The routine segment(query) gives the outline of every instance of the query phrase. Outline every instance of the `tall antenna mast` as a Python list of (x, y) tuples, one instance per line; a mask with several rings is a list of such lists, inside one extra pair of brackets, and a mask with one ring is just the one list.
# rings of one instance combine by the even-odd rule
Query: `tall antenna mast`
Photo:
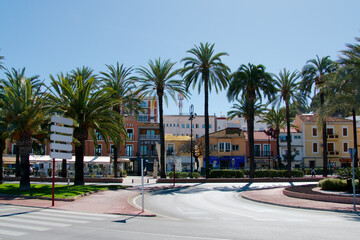
[(182, 115), (182, 111), (184, 96), (183, 95), (179, 93), (178, 95), (179, 105), (179, 115)]

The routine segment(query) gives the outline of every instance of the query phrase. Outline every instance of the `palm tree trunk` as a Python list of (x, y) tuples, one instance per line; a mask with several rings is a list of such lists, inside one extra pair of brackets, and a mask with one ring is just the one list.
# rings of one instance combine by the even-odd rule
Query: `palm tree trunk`
[(354, 147), (356, 150), (354, 162), (355, 167), (359, 166), (358, 165), (358, 156), (357, 139), (357, 134), (356, 117), (356, 110), (354, 109), (352, 110), (353, 118), (353, 129), (354, 143)]
[(20, 175), (20, 163), (19, 148), (17, 144), (15, 146), (16, 164), (15, 175), (17, 177), (21, 176)]
[(207, 73), (203, 76), (205, 77), (204, 82), (205, 100), (205, 110), (204, 108), (205, 114), (205, 156), (206, 174), (206, 178), (208, 178), (210, 177), (210, 173), (209, 148), (209, 123), (208, 104), (208, 81), (209, 77)]
[(17, 146), (19, 147), (20, 161), (20, 178), (21, 176), (20, 183), (20, 191), (27, 191), (31, 190), (30, 181), (30, 171), (29, 154), (31, 151), (31, 145), (23, 144), (25, 145), (20, 144)]
[(163, 117), (163, 97), (162, 93), (158, 93), (159, 103), (160, 130), (160, 143), (161, 141), (160, 148), (160, 165), (161, 163), (160, 176), (162, 178), (166, 178), (165, 153), (165, 138), (164, 134)]
[(74, 185), (84, 185), (84, 149), (85, 141), (81, 141), (80, 145), (79, 146), (75, 146), (75, 174)]
[(255, 171), (256, 167), (254, 151), (254, 98), (250, 97), (249, 100), (249, 111), (248, 130), (249, 145), (250, 161), (250, 169), (249, 176), (250, 178), (254, 178), (255, 176)]
[(291, 141), (290, 124), (290, 120), (289, 105), (287, 101), (285, 102), (286, 106), (286, 112), (287, 130), (287, 163), (288, 167), (287, 165), (288, 174), (287, 172), (288, 177), (291, 177), (291, 162), (292, 158), (291, 151)]
[[(327, 148), (327, 127), (326, 120), (325, 116), (322, 120), (322, 129), (323, 147), (323, 177), (327, 177), (328, 173), (328, 167), (327, 169), (328, 162), (328, 158), (327, 153), (328, 155)], [(320, 98), (321, 108), (323, 107), (324, 103), (324, 93), (320, 93)]]
[(280, 151), (279, 140), (279, 132), (280, 131), (276, 130), (276, 134), (277, 150), (278, 161), (278, 165), (277, 169), (280, 169), (281, 165)]
[(61, 174), (62, 178), (66, 178), (67, 176), (67, 161), (68, 160), (64, 159), (62, 161), (62, 167)]
[(118, 161), (117, 163), (118, 155), (118, 149), (119, 149), (116, 145), (114, 148), (114, 154), (113, 159), (114, 163), (113, 161), (114, 167), (114, 178), (118, 178)]

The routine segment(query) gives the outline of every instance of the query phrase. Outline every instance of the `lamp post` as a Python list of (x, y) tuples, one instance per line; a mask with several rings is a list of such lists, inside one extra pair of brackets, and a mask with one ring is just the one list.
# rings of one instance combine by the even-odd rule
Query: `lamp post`
[(192, 175), (193, 171), (193, 153), (192, 136), (193, 136), (192, 129), (192, 120), (195, 118), (196, 114), (195, 112), (194, 114), (194, 106), (192, 103), (191, 106), (189, 108), (189, 113), (190, 115), (189, 119), (191, 122), (191, 127), (190, 125), (191, 131), (191, 135), (190, 133), (191, 141), (191, 148), (190, 152), (191, 156), (191, 162), (190, 171)]

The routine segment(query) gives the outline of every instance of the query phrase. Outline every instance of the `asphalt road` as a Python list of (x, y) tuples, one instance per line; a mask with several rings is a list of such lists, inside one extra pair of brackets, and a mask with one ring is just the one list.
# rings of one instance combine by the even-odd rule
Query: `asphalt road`
[[(155, 239), (159, 240), (178, 239), (208, 240), (223, 239), (357, 239), (360, 233), (360, 216), (352, 214), (305, 210), (262, 204), (242, 199), (239, 193), (247, 189), (283, 185), (278, 183), (272, 184), (252, 184), (241, 183), (237, 184), (190, 184), (185, 187), (180, 188), (156, 191), (145, 195), (145, 208), (156, 213), (158, 217), (136, 217), (105, 214), (94, 214), (73, 212), (48, 209), (0, 205), (0, 239), (25, 239), (29, 240), (36, 239), (85, 239)], [(135, 198), (136, 204), (141, 204), (141, 198)]]

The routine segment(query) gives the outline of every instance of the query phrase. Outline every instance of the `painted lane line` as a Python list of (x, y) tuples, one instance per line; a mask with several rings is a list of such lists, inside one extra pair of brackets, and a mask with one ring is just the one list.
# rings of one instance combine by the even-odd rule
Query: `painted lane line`
[(48, 228), (34, 226), (24, 225), (14, 224), (5, 222), (1, 222), (0, 220), (0, 226), (15, 228), (19, 228), (28, 230), (41, 231), (46, 231), (51, 229)]
[(99, 217), (114, 218), (118, 218), (118, 216), (117, 215), (107, 214), (88, 213), (80, 212), (69, 211), (61, 210), (57, 210), (45, 209), (40, 212), (45, 212), (58, 213), (70, 215), (75, 215), (88, 216)]
[(13, 208), (4, 208), (0, 209), (0, 211), (7, 211), (15, 209)]
[(71, 219), (67, 219), (55, 217), (40, 216), (32, 215), (23, 215), (21, 216), (22, 218), (33, 219), (45, 220), (59, 222), (78, 223), (83, 224), (85, 223), (88, 223), (88, 221), (80, 220)]
[(67, 218), (79, 219), (88, 220), (104, 220), (105, 218), (96, 217), (80, 216), (76, 216), (64, 214), (51, 213), (45, 212), (32, 212), (31, 215), (35, 215), (50, 216), (48, 217), (54, 216), (52, 217)]
[[(67, 227), (71, 226), (71, 224), (57, 223), (48, 222), (36, 220), (32, 220), (31, 223), (32, 224), (45, 225), (57, 227)], [(20, 218), (9, 217), (8, 219), (7, 217), (7, 221), (20, 222), (24, 223), (29, 224), (29, 220), (28, 219), (24, 219)]]
[(26, 233), (18, 231), (13, 231), (0, 229), (0, 234), (8, 235), (13, 236), (21, 236), (26, 234)]

